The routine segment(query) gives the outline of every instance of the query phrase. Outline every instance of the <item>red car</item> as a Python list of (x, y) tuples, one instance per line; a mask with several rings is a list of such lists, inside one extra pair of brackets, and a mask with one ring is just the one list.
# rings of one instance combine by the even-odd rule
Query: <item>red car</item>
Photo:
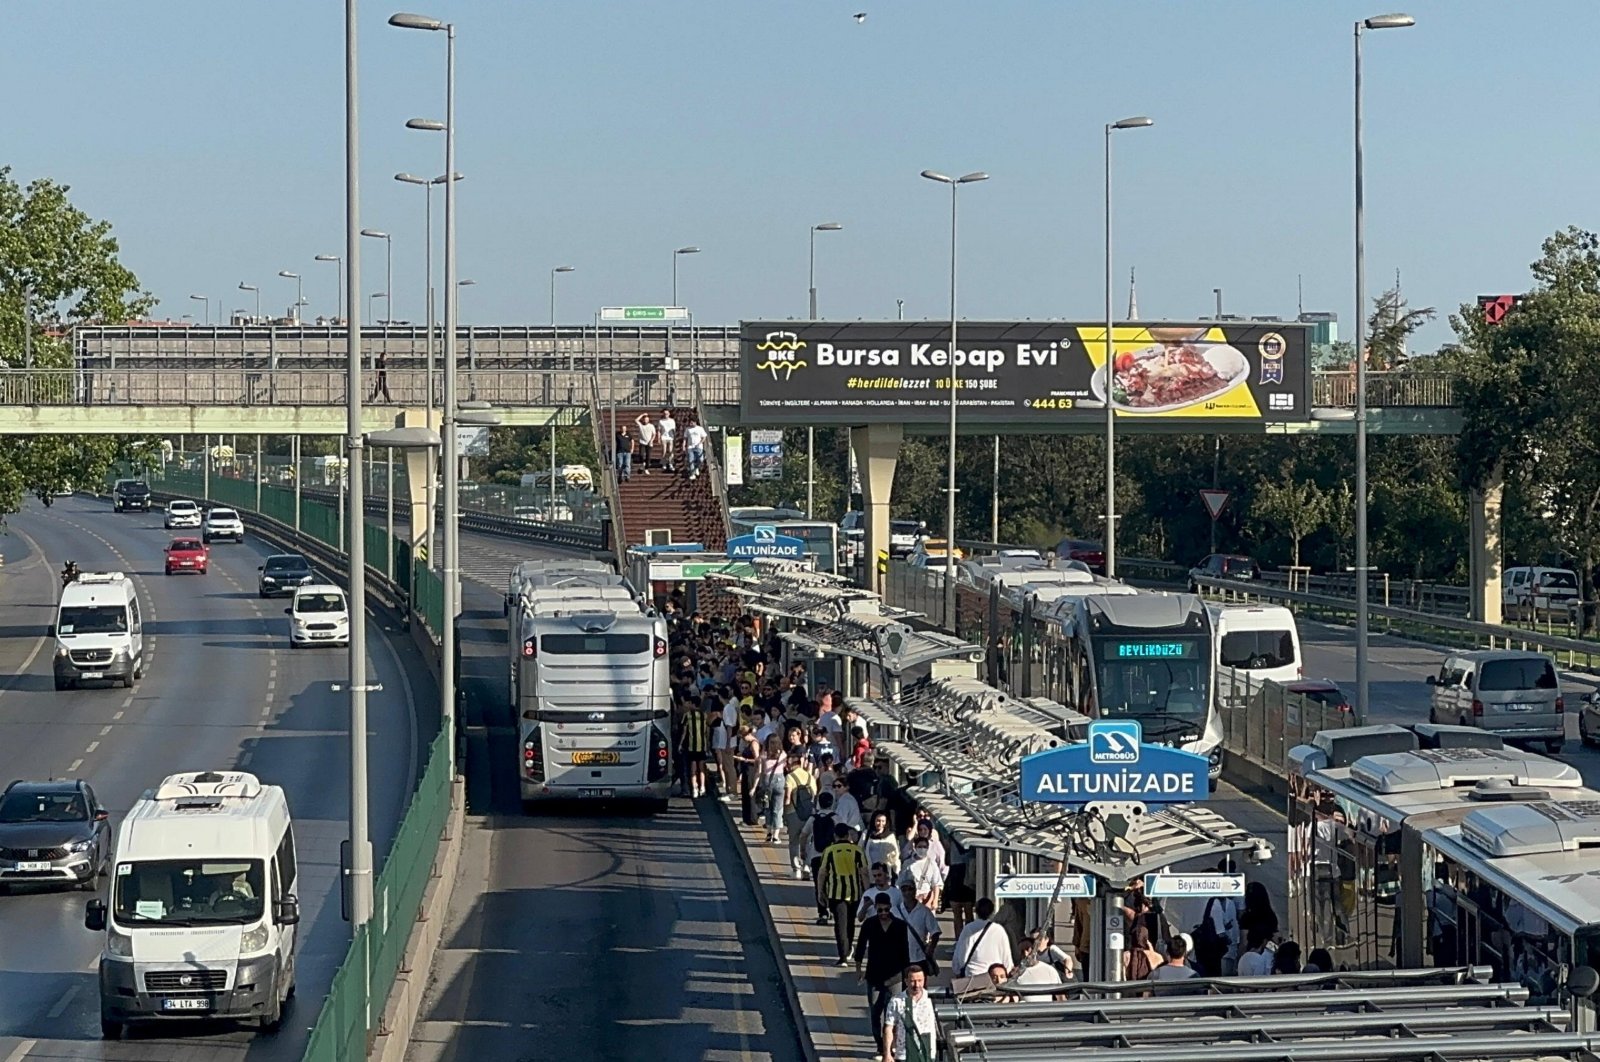
[(199, 538), (176, 538), (166, 547), (165, 575), (171, 576), (180, 572), (196, 572), (203, 575), (208, 574), (209, 558), (209, 549)]

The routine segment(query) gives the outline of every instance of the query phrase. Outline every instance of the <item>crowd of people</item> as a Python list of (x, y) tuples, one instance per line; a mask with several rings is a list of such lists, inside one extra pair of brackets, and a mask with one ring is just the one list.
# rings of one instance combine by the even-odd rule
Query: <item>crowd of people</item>
[(671, 409), (663, 409), (659, 415), (641, 413), (631, 422), (616, 424), (613, 442), (613, 462), (619, 481), (628, 481), (636, 471), (648, 477), (654, 467), (669, 474), (678, 472), (680, 456), (683, 468), (689, 479), (697, 478), (706, 466), (707, 429), (691, 414), (685, 414), (685, 421), (681, 428)]

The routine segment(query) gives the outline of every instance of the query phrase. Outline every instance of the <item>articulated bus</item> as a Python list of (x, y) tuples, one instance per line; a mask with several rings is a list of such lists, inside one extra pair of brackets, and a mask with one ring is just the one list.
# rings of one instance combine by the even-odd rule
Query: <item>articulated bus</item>
[(1326, 732), (1290, 752), (1288, 819), (1289, 920), (1285, 931), (1307, 949), (1325, 946), (1342, 969), (1424, 968), (1459, 965), (1491, 965), (1497, 981), (1517, 981), (1529, 988), (1532, 1003), (1571, 1006), (1578, 1030), (1596, 1029), (1593, 1002), (1567, 992), (1565, 977), (1572, 968), (1600, 966), (1600, 793), (1587, 789), (1573, 766), (1511, 746), (1476, 728), (1423, 724), (1410, 729), (1388, 724)]
[(644, 799), (658, 809), (666, 806), (672, 776), (668, 634), (664, 617), (644, 605), (619, 575), (577, 569), (564, 576), (548, 568), (523, 586), (511, 613), (509, 641), (512, 687), (519, 730), (518, 776), (524, 806), (551, 799)]

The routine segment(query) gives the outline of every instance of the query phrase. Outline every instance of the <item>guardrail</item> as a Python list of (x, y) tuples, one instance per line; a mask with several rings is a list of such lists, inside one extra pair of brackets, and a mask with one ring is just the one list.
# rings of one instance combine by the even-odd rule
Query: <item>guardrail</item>
[[(567, 548), (597, 550), (601, 548), (602, 534), (599, 528), (581, 524), (549, 523), (499, 515), (468, 508), (459, 508), (459, 528), (485, 534), (540, 542)], [(302, 488), (302, 499), (315, 499), (322, 503), (339, 501), (340, 491), (323, 488)], [(397, 496), (390, 502), (396, 522), (409, 529), (410, 501)], [(368, 515), (385, 516), (389, 510), (382, 496), (365, 498), (365, 507)]]
[(1276, 682), (1258, 680), (1246, 673), (1220, 667), (1216, 673), (1217, 705), (1224, 732), (1225, 756), (1248, 761), (1278, 779), (1287, 777), (1287, 752), (1295, 746), (1310, 741), (1319, 731), (1353, 726), (1353, 713), (1292, 692)]

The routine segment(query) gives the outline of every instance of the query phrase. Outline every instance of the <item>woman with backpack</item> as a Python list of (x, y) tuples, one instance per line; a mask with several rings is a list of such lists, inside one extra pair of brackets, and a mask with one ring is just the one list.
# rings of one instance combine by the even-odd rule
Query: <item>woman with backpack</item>
[(817, 792), (815, 778), (802, 748), (791, 747), (787, 751), (784, 823), (787, 834), (790, 862), (795, 879), (801, 879), (804, 875), (806, 856), (803, 829), (815, 811)]

